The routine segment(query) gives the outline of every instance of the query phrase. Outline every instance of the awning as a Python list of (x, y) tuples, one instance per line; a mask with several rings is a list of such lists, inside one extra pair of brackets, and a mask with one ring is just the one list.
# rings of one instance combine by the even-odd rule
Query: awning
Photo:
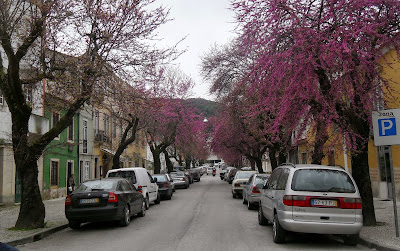
[[(102, 151), (109, 154), (114, 156), (114, 155), (117, 153), (109, 149), (103, 148), (101, 148)], [(124, 162), (125, 161), (125, 157), (121, 156), (119, 157), (121, 162)]]

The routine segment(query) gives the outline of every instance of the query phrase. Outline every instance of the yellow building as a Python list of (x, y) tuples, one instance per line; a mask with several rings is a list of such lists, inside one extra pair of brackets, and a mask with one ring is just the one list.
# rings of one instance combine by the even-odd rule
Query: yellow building
[[(394, 171), (396, 186), (396, 195), (400, 200), (400, 146), (383, 146), (375, 147), (372, 134), (369, 141), (369, 163), (371, 183), (372, 183), (373, 196), (384, 199), (392, 198), (392, 193), (390, 165), (394, 167)], [(390, 81), (391, 92), (388, 96), (388, 90), (383, 90), (384, 102), (376, 109), (393, 109), (400, 108), (400, 63), (398, 59), (396, 50), (392, 49), (387, 52), (382, 60), (382, 76)], [(322, 162), (323, 165), (338, 165), (343, 167), (351, 173), (351, 164), (350, 153), (345, 148), (343, 142), (344, 138), (339, 136), (339, 140), (335, 138), (336, 147), (331, 147), (331, 142), (327, 142), (326, 146), (330, 146), (330, 149), (325, 149), (325, 157)], [(305, 164), (311, 162), (311, 148), (313, 136), (311, 134), (311, 130), (309, 130), (297, 143), (297, 149), (289, 153), (289, 161), (293, 163), (300, 163)], [(331, 138), (333, 133), (330, 131)]]

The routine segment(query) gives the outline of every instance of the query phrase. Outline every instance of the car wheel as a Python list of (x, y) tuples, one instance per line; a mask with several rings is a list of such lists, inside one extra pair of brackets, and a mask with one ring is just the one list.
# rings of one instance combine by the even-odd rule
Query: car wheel
[(125, 227), (129, 225), (130, 221), (130, 210), (128, 205), (127, 204), (124, 208), (123, 217), (120, 221), (119, 225), (123, 227)]
[(160, 199), (160, 195), (158, 192), (156, 200), (153, 202), (156, 204), (160, 204), (161, 198)]
[(358, 244), (359, 238), (359, 234), (351, 234), (349, 235), (345, 235), (343, 236), (344, 244), (350, 246), (356, 246)]
[(232, 194), (233, 198), (236, 198), (236, 194)]
[(185, 185), (184, 189), (185, 188), (186, 190), (189, 186), (190, 185)]
[(261, 204), (260, 202), (258, 213), (258, 221), (259, 225), (264, 225), (262, 226), (268, 225), (268, 221), (263, 214)]
[(250, 201), (247, 201), (247, 206), (248, 210), (252, 210), (256, 208), (255, 207), (253, 203), (250, 203)]
[(279, 220), (277, 214), (274, 215), (273, 228), (273, 239), (275, 243), (283, 243), (285, 242), (285, 238), (286, 232), (281, 226), (279, 222)]
[(244, 204), (248, 203), (247, 202), (244, 196), (242, 196), (242, 203)]
[(140, 217), (144, 217), (146, 213), (146, 201), (142, 201), (141, 211), (138, 213), (139, 218)]
[(149, 198), (147, 194), (145, 201), (146, 203), (146, 210), (149, 209), (150, 205)]
[(79, 229), (81, 225), (81, 223), (77, 221), (69, 221), (69, 227), (72, 229)]
[(168, 193), (166, 197), (167, 200), (171, 200), (173, 192), (172, 194), (172, 190), (171, 192), (168, 196)]

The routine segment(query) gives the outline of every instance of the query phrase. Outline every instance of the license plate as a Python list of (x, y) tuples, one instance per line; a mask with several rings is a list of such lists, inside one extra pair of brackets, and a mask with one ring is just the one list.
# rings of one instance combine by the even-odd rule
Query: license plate
[(93, 198), (89, 199), (82, 199), (80, 200), (80, 204), (88, 204), (97, 203), (99, 202), (99, 198)]
[(335, 200), (325, 200), (317, 199), (313, 199), (311, 203), (313, 207), (314, 206), (331, 207), (337, 207), (337, 201)]

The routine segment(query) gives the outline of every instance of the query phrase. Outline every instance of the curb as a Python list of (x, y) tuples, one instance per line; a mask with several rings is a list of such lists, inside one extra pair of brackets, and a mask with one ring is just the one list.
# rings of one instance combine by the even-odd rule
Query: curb
[(12, 246), (16, 246), (34, 242), (38, 241), (52, 234), (62, 230), (68, 227), (68, 224), (64, 224), (62, 225), (48, 229), (38, 233), (33, 234), (27, 237), (5, 243), (6, 244)]
[(359, 242), (359, 244), (367, 247), (371, 249), (374, 249), (382, 251), (399, 251), (400, 249), (400, 248), (395, 248), (383, 245), (376, 242), (370, 240), (366, 240), (366, 239), (360, 237)]

